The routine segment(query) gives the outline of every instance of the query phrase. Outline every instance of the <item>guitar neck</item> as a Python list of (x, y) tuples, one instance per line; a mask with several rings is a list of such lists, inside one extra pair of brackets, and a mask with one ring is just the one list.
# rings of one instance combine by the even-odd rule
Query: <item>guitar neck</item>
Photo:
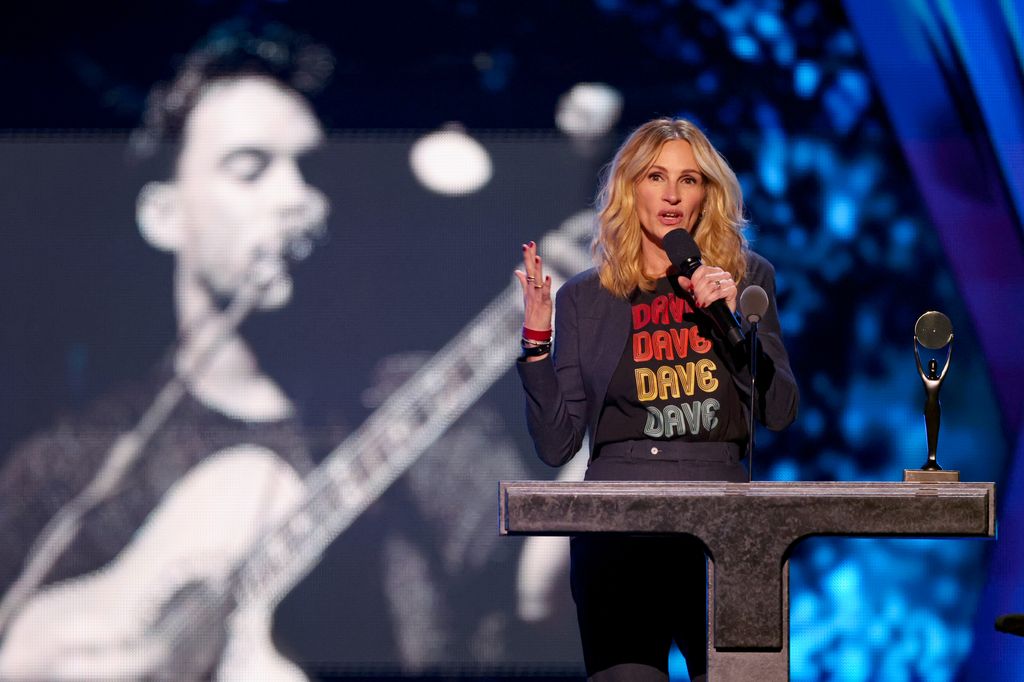
[(308, 573), (328, 544), (343, 531), (403, 473), (511, 366), (518, 354), (517, 334), (521, 318), (521, 292), (517, 281), (512, 283), (478, 316), (399, 388), (307, 478), (307, 497), (285, 522), (272, 531), (242, 569), (236, 596), (239, 603), (257, 598), (275, 603)]
[[(519, 354), (518, 340), (522, 318), (522, 290), (515, 279), (492, 302), (399, 388), (307, 478), (307, 498), (285, 521), (272, 530), (237, 574), (235, 598), (240, 605), (250, 600), (276, 604), (315, 566), (323, 550), (429, 448), (484, 392), (512, 366)], [(593, 212), (581, 212), (541, 240), (550, 266), (554, 266), (552, 288), (554, 292), (564, 280), (557, 272), (574, 273), (582, 269), (590, 258), (583, 244), (590, 236)]]

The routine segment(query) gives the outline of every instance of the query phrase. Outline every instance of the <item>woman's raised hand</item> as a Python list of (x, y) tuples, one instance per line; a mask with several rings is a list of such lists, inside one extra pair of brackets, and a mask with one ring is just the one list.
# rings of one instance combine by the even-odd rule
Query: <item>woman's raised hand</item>
[(523, 271), (516, 270), (515, 275), (522, 285), (524, 301), (524, 327), (537, 331), (543, 331), (550, 330), (552, 326), (552, 315), (553, 307), (551, 294), (552, 278), (543, 274), (543, 262), (537, 251), (537, 246), (534, 240), (522, 245), (523, 261)]

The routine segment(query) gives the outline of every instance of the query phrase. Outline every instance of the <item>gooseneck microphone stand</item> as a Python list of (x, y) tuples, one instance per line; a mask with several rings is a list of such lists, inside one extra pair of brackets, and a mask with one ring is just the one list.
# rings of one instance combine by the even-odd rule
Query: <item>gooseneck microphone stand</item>
[(755, 414), (757, 382), (758, 324), (769, 308), (770, 304), (767, 293), (763, 288), (757, 285), (750, 285), (744, 289), (740, 297), (739, 306), (750, 326), (747, 340), (749, 344), (750, 396), (749, 400), (747, 457), (748, 471), (748, 483), (752, 481), (754, 443), (755, 435)]
[(749, 361), (750, 365), (750, 398), (748, 420), (748, 446), (747, 450), (748, 472), (748, 483), (752, 481), (755, 428), (756, 382), (757, 370), (757, 341), (759, 316), (752, 315), (747, 319), (751, 320), (748, 336), (750, 351)]

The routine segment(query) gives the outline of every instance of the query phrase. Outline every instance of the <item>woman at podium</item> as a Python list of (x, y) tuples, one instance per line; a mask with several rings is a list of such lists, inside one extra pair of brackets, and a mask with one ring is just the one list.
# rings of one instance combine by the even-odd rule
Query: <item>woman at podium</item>
[[(738, 297), (747, 286), (761, 286), (768, 298), (760, 321), (754, 415), (774, 431), (788, 426), (797, 414), (798, 392), (783, 343), (774, 296), (774, 271), (770, 263), (747, 247), (741, 190), (735, 174), (699, 128), (682, 119), (655, 119), (639, 127), (625, 141), (604, 174), (598, 198), (599, 215), (594, 245), (596, 267), (571, 278), (552, 300), (552, 285), (535, 242), (523, 245), (523, 270), (515, 272), (523, 288), (525, 314), (519, 372), (525, 390), (528, 424), (539, 458), (553, 467), (570, 461), (589, 434), (591, 447), (586, 480), (748, 481), (743, 459), (749, 437), (750, 351), (743, 321), (736, 315)], [(703, 547), (692, 538), (612, 537), (574, 537), (571, 542), (571, 579), (588, 677), (595, 680), (668, 680), (668, 653), (674, 640), (686, 657), (691, 680), (706, 676), (706, 573)]]

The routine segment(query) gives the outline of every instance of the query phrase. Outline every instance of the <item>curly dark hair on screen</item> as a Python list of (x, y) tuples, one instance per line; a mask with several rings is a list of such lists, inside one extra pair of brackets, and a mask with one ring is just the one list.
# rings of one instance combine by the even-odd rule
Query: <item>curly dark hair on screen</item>
[(279, 23), (263, 23), (256, 26), (244, 19), (236, 19), (217, 25), (193, 48), (184, 56), (174, 78), (170, 81), (155, 85), (148, 96), (140, 127), (133, 131), (131, 138), (132, 155), (140, 160), (152, 157), (163, 143), (177, 143), (188, 117), (205, 88), (212, 82), (246, 76), (263, 76), (271, 78), (305, 96), (311, 97), (324, 88), (334, 71), (334, 58), (327, 47)]

